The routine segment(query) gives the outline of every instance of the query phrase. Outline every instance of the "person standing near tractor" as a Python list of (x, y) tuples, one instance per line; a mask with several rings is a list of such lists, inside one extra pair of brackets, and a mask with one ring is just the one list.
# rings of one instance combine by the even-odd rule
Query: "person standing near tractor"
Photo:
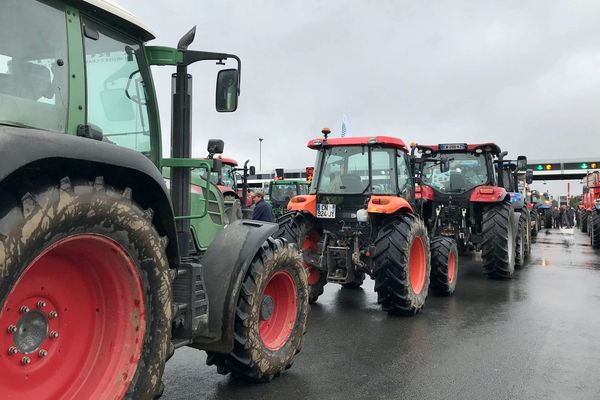
[(252, 219), (267, 222), (275, 222), (275, 218), (273, 210), (270, 204), (264, 201), (264, 193), (261, 191), (255, 191), (252, 195), (252, 200), (254, 204), (254, 208), (253, 215)]

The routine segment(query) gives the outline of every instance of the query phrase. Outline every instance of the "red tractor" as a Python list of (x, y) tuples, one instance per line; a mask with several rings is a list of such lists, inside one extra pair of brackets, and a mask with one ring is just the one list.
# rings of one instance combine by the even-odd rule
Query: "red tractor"
[(384, 136), (338, 138), (328, 139), (329, 130), (323, 129), (324, 137), (310, 140), (307, 147), (317, 151), (313, 180), (309, 194), (292, 197), (287, 207), (289, 212), (280, 219), (280, 235), (299, 246), (303, 252), (305, 267), (309, 269), (310, 302), (314, 302), (322, 294), (327, 283), (336, 283), (348, 288), (360, 287), (367, 274), (375, 279), (375, 290), (383, 310), (391, 314), (414, 315), (422, 308), (427, 297), (431, 274), (432, 282), (444, 281), (442, 285), (431, 286), (434, 291), (450, 294), (454, 289), (457, 260), (454, 241), (448, 239), (432, 242), (431, 249), (426, 227), (417, 212), (414, 193), (413, 164), (407, 148), (401, 139)]
[(593, 248), (600, 248), (600, 170), (587, 175), (584, 179), (585, 183), (582, 199), (582, 208), (580, 211), (580, 225), (582, 232), (587, 232), (590, 237), (590, 242)]
[(498, 164), (506, 154), (495, 143), (468, 144), (464, 143), (453, 143), (434, 145), (413, 145), (413, 152), (418, 151), (421, 156), (417, 161), (420, 183), (416, 193), (424, 220), (431, 235), (452, 237), (457, 241), (460, 252), (464, 253), (470, 250), (482, 250), (484, 273), (491, 278), (512, 278), (515, 266), (515, 255), (518, 226), (518, 218), (511, 203), (511, 196), (504, 186), (502, 168)]

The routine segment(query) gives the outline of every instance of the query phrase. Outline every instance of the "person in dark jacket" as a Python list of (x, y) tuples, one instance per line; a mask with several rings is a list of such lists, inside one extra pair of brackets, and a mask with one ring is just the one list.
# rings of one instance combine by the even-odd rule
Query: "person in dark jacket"
[(252, 193), (252, 200), (254, 204), (253, 216), (252, 219), (261, 221), (270, 222), (275, 222), (274, 213), (270, 204), (264, 201), (264, 193), (261, 191), (257, 191)]

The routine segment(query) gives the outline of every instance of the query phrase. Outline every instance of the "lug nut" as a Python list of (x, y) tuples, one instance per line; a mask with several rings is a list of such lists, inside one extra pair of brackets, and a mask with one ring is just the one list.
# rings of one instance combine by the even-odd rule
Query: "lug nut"
[(48, 354), (48, 353), (45, 349), (41, 349), (38, 353), (39, 357), (42, 358), (46, 357)]
[(51, 337), (49, 338), (55, 339), (59, 337), (59, 333), (56, 331), (52, 331), (49, 336)]
[(21, 361), (23, 365), (29, 365), (31, 362), (30, 358), (26, 356), (24, 357), (23, 357)]
[(11, 326), (8, 326), (7, 331), (8, 329), (8, 333), (15, 333), (17, 331), (17, 327), (13, 325), (9, 325)]
[(46, 302), (44, 300), (39, 300), (37, 304), (37, 307), (41, 309), (47, 306)]
[(18, 351), (16, 347), (12, 346), (8, 349), (8, 354), (11, 355), (13, 355), (17, 353)]
[(20, 308), (20, 312), (22, 313), (26, 313), (29, 312), (29, 308), (26, 306), (21, 306)]
[(58, 313), (56, 311), (53, 311), (49, 312), (48, 316), (50, 319), (54, 319), (58, 317)]

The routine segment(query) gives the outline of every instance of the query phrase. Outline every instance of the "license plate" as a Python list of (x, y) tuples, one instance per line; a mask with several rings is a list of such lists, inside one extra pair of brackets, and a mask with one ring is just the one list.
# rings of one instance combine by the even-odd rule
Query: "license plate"
[(439, 148), (441, 151), (456, 150), (466, 150), (467, 148), (467, 144), (463, 143), (451, 143), (449, 144), (439, 144)]
[(328, 218), (332, 219), (335, 218), (336, 210), (336, 205), (334, 204), (317, 204), (317, 217), (320, 218)]

